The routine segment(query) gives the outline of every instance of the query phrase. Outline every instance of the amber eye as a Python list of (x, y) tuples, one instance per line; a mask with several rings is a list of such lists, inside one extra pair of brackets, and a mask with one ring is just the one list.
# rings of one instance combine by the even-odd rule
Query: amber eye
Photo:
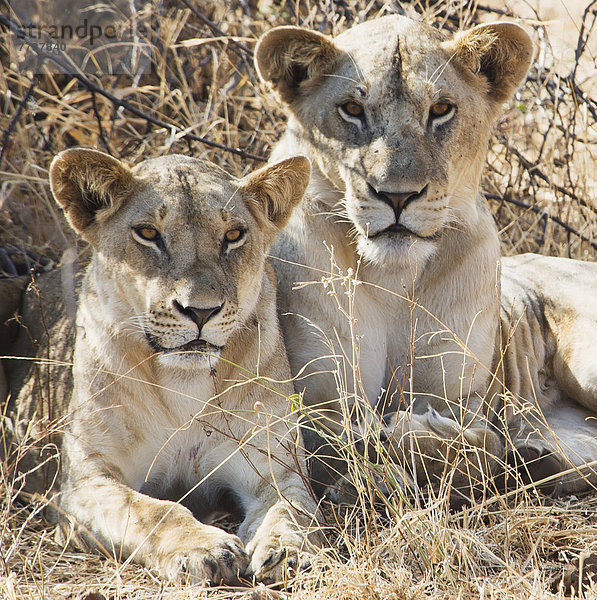
[(157, 229), (151, 226), (147, 225), (142, 225), (134, 228), (135, 233), (143, 240), (150, 241), (156, 241), (160, 238), (160, 234)]
[(225, 235), (225, 238), (226, 242), (233, 243), (238, 241), (243, 237), (244, 233), (244, 231), (240, 229), (232, 229), (228, 231), (227, 231)]
[(342, 108), (346, 114), (355, 117), (361, 117), (364, 112), (364, 107), (360, 104), (354, 101), (349, 101), (342, 105), (341, 109)]
[(453, 106), (446, 102), (439, 102), (434, 104), (430, 108), (430, 113), (431, 117), (441, 117), (446, 115), (452, 110)]

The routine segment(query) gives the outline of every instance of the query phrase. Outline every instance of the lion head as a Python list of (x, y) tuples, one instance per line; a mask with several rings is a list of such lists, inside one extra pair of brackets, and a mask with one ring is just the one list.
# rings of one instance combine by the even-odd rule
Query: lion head
[[(300, 147), (314, 162), (318, 171), (311, 191), (317, 195), (317, 176), (343, 193), (328, 199), (350, 223), (359, 254), (373, 263), (414, 255), (421, 263), (437, 251), (439, 237), (450, 228), (475, 225), (478, 210), (475, 201), (492, 122), (504, 101), (509, 98), (525, 76), (532, 56), (532, 43), (527, 33), (514, 23), (489, 23), (449, 37), (424, 23), (394, 15), (359, 24), (333, 39), (313, 31), (295, 27), (279, 27), (263, 35), (256, 49), (256, 66), (262, 79), (272, 85), (291, 113), (285, 140), (292, 139), (292, 148)], [(277, 154), (284, 152), (284, 138)]]
[[(176, 155), (147, 160), (132, 169), (108, 155), (87, 148), (64, 151), (54, 159), (50, 169), (51, 189), (71, 225), (96, 250), (88, 275), (93, 285), (87, 287), (101, 299), (101, 307), (111, 332), (126, 331), (142, 339), (163, 363), (193, 366), (216, 359), (232, 334), (250, 320), (260, 295), (267, 250), (306, 188), (310, 172), (309, 161), (303, 157), (292, 158), (266, 167), (238, 181), (202, 160)], [(82, 308), (89, 310), (89, 301)]]

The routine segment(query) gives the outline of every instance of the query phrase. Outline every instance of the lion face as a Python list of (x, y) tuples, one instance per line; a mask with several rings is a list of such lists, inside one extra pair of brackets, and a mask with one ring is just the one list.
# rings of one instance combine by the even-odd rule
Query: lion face
[(299, 157), (269, 166), (240, 181), (227, 176), (204, 162), (177, 155), (145, 161), (131, 170), (115, 159), (91, 150), (64, 151), (51, 166), (51, 184), (56, 200), (62, 205), (73, 228), (94, 246), (95, 254), (90, 273), (113, 328), (130, 329), (157, 355), (160, 362), (182, 367), (213, 364), (235, 330), (245, 325), (251, 318), (260, 294), (266, 253), (277, 231), (286, 221), (293, 207), (300, 199), (308, 182), (309, 164), (305, 158)]
[(336, 210), (351, 223), (359, 252), (372, 262), (413, 252), (423, 259), (433, 254), (444, 230), (475, 221), (475, 199), (491, 124), (501, 104), (525, 75), (533, 48), (526, 32), (512, 23), (484, 25), (450, 39), (429, 26), (400, 16), (389, 16), (358, 25), (333, 40), (316, 33), (292, 27), (277, 28), (263, 36), (256, 50), (256, 64), (262, 78), (272, 84), (291, 111), (288, 133), (299, 140), (324, 176), (345, 194)]

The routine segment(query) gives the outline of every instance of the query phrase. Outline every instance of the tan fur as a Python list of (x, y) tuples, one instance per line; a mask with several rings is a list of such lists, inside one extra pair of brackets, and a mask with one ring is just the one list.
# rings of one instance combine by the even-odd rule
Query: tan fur
[[(302, 196), (311, 171), (307, 159), (297, 157), (271, 165), (238, 181), (202, 161), (177, 155), (144, 161), (131, 170), (118, 160), (92, 150), (79, 149), (62, 152), (50, 166), (51, 189), (74, 229), (93, 245), (93, 253), (79, 292), (72, 401), (61, 408), (64, 432), (60, 490), (57, 497), (62, 528), (82, 546), (98, 548), (119, 559), (130, 559), (155, 569), (161, 577), (216, 584), (237, 582), (239, 577), (264, 581), (280, 580), (311, 546), (306, 536), (309, 524), (314, 525), (315, 506), (304, 480), (304, 462), (298, 430), (287, 399), (293, 392), (275, 309), (275, 284), (264, 254)], [(232, 510), (243, 518), (237, 537), (209, 524), (215, 517)], [(225, 242), (225, 235), (232, 230), (243, 231), (238, 241)], [(160, 232), (154, 241), (142, 237), (148, 226)]]
[[(455, 487), (479, 480), (484, 486), (514, 453), (538, 446), (531, 433), (540, 416), (523, 423), (520, 403), (537, 407), (528, 385), (522, 394), (508, 392), (508, 377), (525, 379), (526, 357), (517, 346), (526, 322), (545, 319), (542, 314), (524, 316), (501, 361), (518, 301), (510, 290), (500, 296), (500, 248), (495, 224), (478, 189), (492, 123), (524, 77), (534, 51), (528, 34), (515, 23), (489, 23), (449, 37), (426, 25), (400, 16), (388, 16), (361, 24), (332, 39), (315, 32), (289, 27), (275, 29), (263, 35), (256, 48), (256, 69), (287, 105), (288, 128), (271, 155), (274, 160), (300, 152), (309, 156), (315, 168), (307, 194), (275, 246), (282, 321), (292, 372), (301, 376), (296, 389), (305, 388), (305, 400), (321, 429), (346, 429), (347, 420), (364, 420), (359, 411), (388, 437), (391, 451), (408, 464), (408, 477), (435, 483), (449, 471)], [(551, 364), (549, 327), (541, 326), (528, 335), (538, 335), (536, 372)], [(549, 439), (547, 443), (562, 468), (571, 464)], [(430, 109), (439, 103), (453, 107), (446, 116), (434, 117)], [(362, 117), (351, 116), (344, 108), (349, 101), (363, 106)], [(386, 413), (385, 423), (375, 425), (375, 413), (363, 410), (364, 404)], [(551, 264), (535, 258), (539, 270), (551, 271)], [(317, 461), (313, 472), (326, 483), (331, 474), (317, 471)], [(510, 430), (506, 424), (508, 415), (518, 424)], [(522, 278), (515, 260), (512, 272)], [(309, 442), (315, 449), (321, 442), (316, 439)]]

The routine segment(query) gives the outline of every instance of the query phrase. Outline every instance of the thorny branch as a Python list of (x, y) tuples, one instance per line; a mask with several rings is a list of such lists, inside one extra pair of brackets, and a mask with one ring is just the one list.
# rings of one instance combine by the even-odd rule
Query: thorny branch
[(552, 188), (574, 200), (584, 207), (597, 214), (597, 208), (588, 203), (569, 190), (552, 182), (549, 177), (538, 168), (536, 164), (527, 159), (519, 150), (510, 144), (508, 142), (505, 136), (499, 134), (498, 138), (501, 143), (511, 152), (516, 156), (530, 176), (540, 178)]
[[(571, 70), (570, 80), (574, 81), (580, 60), (581, 56), (584, 52), (592, 29), (597, 18), (597, 0), (592, 0), (585, 10), (584, 12), (579, 34), (577, 45), (575, 52), (575, 59), (572, 71)], [(589, 16), (592, 16), (592, 24), (587, 28), (587, 23)]]
[(101, 117), (98, 109), (95, 92), (91, 92), (91, 97), (93, 110), (96, 121), (98, 124), (99, 137), (105, 149), (112, 155), (114, 154), (112, 150), (109, 142), (104, 130)]

